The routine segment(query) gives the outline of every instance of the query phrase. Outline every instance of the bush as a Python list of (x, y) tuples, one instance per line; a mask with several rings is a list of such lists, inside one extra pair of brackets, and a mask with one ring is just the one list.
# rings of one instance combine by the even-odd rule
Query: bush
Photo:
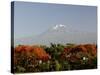
[(72, 70), (89, 69), (91, 69), (97, 68), (97, 49), (96, 45), (90, 44), (77, 45), (73, 44), (61, 45), (63, 44), (55, 44), (51, 43), (51, 44), (48, 48), (48, 46), (39, 45), (41, 46), (36, 46), (22, 45), (16, 46), (14, 49), (14, 70), (16, 73), (31, 72), (40, 72), (51, 71), (55, 71)]

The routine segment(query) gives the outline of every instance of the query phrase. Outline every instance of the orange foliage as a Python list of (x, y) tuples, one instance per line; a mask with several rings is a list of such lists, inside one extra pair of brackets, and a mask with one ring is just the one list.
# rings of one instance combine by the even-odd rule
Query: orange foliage
[(48, 55), (44, 49), (40, 47), (36, 46), (31, 47), (33, 48), (33, 51), (37, 58), (38, 56), (38, 59), (41, 59), (45, 61), (49, 59), (50, 59), (50, 55)]
[(97, 50), (96, 45), (90, 44), (85, 44), (83, 45), (78, 45), (74, 47), (67, 49), (69, 48), (65, 48), (65, 50), (64, 51), (68, 53), (69, 52), (73, 53), (78, 52), (82, 51), (80, 52), (86, 52), (84, 53), (88, 52), (87, 53), (91, 51), (93, 54), (96, 54)]
[(87, 50), (88, 52), (92, 51), (90, 52), (94, 55), (96, 55), (97, 51), (96, 45), (88, 44), (84, 45), (84, 46)]
[(34, 54), (35, 57), (40, 60), (46, 61), (50, 59), (50, 55), (46, 53), (46, 51), (42, 48), (38, 46), (33, 46), (25, 45), (22, 45), (15, 47), (15, 52), (21, 53), (25, 53), (26, 55), (30, 56), (30, 54)]
[[(62, 54), (61, 55), (62, 59), (63, 58), (65, 57), (65, 59), (67, 55), (72, 54), (75, 53), (73, 54), (80, 52), (81, 52), (92, 55), (92, 56), (96, 56), (97, 54), (96, 55), (97, 51), (96, 45), (92, 44), (84, 44), (82, 45), (78, 45), (74, 47), (70, 48), (64, 48), (64, 50)], [(69, 59), (73, 58), (72, 55), (70, 56), (71, 58)], [(75, 57), (75, 56), (74, 55), (74, 57)]]

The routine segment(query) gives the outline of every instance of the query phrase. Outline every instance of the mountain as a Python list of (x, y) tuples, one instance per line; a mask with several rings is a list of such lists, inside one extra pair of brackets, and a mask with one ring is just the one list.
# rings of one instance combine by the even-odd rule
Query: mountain
[(97, 43), (97, 33), (95, 32), (88, 32), (79, 30), (75, 30), (72, 28), (66, 26), (68, 25), (64, 25), (60, 24), (59, 25), (55, 25), (52, 27), (48, 29), (48, 30), (41, 34), (34, 37), (31, 37), (23, 38), (15, 40), (15, 45), (20, 44), (39, 44), (48, 45), (52, 42), (53, 43), (60, 43), (64, 44), (69, 43), (78, 43), (76, 44), (85, 43)]

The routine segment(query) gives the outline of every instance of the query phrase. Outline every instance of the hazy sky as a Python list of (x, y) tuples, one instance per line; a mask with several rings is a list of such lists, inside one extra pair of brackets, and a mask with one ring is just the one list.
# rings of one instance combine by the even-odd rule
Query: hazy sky
[(97, 8), (94, 6), (85, 6), (71, 5), (55, 4), (36, 3), (26, 2), (15, 2), (14, 17), (14, 36), (15, 38), (19, 38), (24, 37), (37, 35), (45, 31), (49, 28), (57, 24), (63, 24), (67, 26), (68, 27), (72, 27), (74, 29), (82, 30), (92, 32), (96, 32), (97, 30)]

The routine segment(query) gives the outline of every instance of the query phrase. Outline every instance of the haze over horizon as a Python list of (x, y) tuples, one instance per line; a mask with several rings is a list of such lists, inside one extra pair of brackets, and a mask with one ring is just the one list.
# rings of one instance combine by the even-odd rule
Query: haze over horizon
[[(59, 4), (40, 3), (23, 2), (15, 1), (14, 4), (15, 2), (14, 9), (14, 39), (22, 38), (26, 37), (35, 36), (39, 35), (43, 33), (49, 29), (56, 25), (60, 25), (58, 24), (64, 25), (68, 28), (71, 28), (73, 30), (77, 30), (81, 32), (82, 31), (87, 32), (91, 32), (96, 33), (95, 36), (97, 36), (97, 7), (95, 6), (87, 6), (75, 5)], [(91, 36), (87, 35), (87, 38)], [(98, 39), (93, 39), (96, 40)]]

